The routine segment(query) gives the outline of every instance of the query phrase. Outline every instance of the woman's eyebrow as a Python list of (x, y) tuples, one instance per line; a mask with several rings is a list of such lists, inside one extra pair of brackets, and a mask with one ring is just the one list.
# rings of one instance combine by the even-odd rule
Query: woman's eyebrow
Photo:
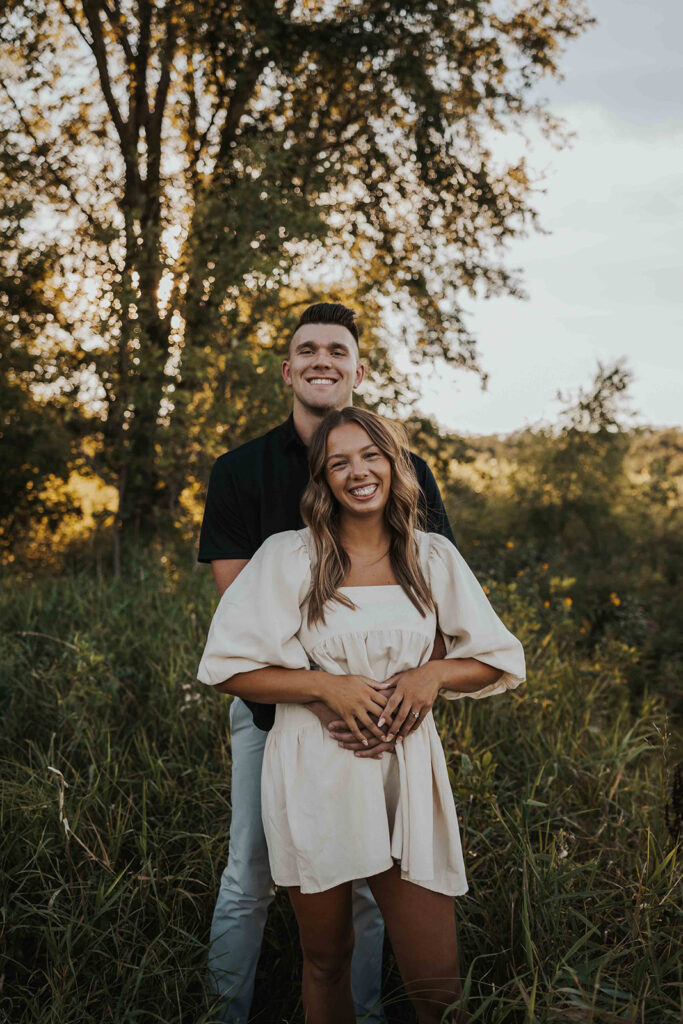
[[(326, 463), (336, 458), (347, 458), (349, 453), (345, 452), (340, 452), (338, 453), (334, 453), (328, 456), (325, 461)], [(364, 446), (357, 451), (363, 452), (370, 448), (376, 448), (377, 446), (373, 441), (369, 444)]]

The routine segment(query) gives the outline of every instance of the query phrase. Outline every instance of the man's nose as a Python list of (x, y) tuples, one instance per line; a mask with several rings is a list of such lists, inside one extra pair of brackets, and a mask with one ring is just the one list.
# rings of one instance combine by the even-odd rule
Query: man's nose
[(323, 367), (328, 368), (331, 364), (331, 357), (326, 351), (322, 350), (318, 350), (314, 362), (314, 367)]

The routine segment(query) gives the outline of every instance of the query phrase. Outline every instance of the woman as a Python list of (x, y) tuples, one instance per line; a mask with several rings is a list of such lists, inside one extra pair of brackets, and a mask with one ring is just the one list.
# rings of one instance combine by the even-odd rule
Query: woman
[[(352, 948), (351, 879), (367, 878), (385, 921), (405, 986), (421, 1024), (435, 1024), (460, 993), (453, 898), (468, 891), (458, 825), (443, 752), (431, 711), (436, 695), (481, 697), (517, 686), (525, 678), (522, 647), (500, 622), (466, 563), (447, 539), (417, 530), (418, 490), (404, 434), (371, 412), (348, 408), (327, 414), (312, 440), (309, 452), (311, 479), (301, 503), (306, 529), (271, 536), (223, 596), (215, 614), (198, 674), (199, 680), (246, 699), (277, 704), (275, 723), (266, 741), (262, 780), (262, 811), (273, 881), (287, 888), (299, 925), (304, 959), (302, 997), (308, 1024), (350, 1024), (355, 1020), (350, 985)], [(305, 705), (323, 699), (366, 745), (365, 733), (396, 740), (396, 750), (380, 759), (356, 758), (338, 746)], [(446, 659), (429, 661), (437, 628), (445, 637)]]

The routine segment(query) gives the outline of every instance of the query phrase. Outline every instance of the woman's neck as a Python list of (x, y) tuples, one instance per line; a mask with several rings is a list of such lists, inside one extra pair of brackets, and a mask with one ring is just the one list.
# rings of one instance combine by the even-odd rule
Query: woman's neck
[(369, 555), (383, 551), (389, 547), (391, 536), (389, 528), (386, 523), (382, 510), (375, 515), (361, 516), (354, 516), (343, 513), (340, 518), (339, 533), (342, 547), (350, 553), (360, 554), (365, 553)]

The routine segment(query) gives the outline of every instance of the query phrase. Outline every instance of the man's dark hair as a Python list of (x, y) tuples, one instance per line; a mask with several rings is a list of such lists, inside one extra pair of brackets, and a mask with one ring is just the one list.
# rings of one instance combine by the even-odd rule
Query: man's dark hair
[(332, 324), (338, 324), (346, 328), (353, 336), (358, 346), (359, 342), (359, 328), (355, 321), (356, 315), (355, 311), (339, 303), (319, 302), (306, 308), (301, 315), (293, 333), (302, 325), (313, 323)]

